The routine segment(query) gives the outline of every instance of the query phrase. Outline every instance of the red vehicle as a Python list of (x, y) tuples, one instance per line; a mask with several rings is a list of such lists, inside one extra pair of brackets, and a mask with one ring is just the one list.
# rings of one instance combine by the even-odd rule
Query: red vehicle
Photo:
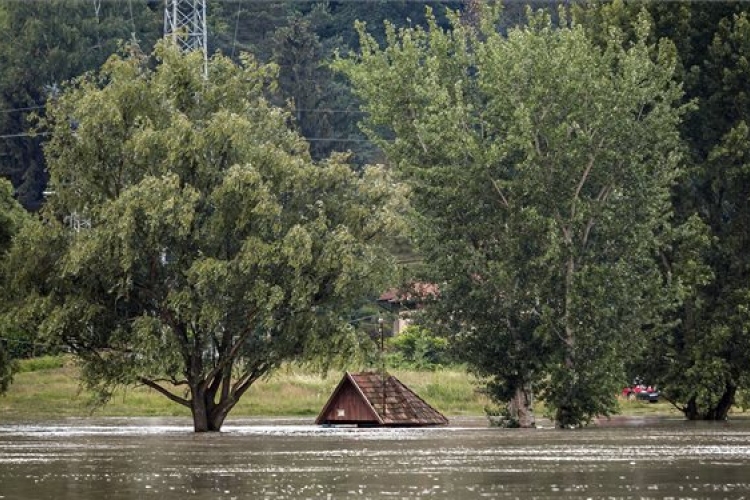
[(623, 397), (629, 400), (634, 400), (634, 399), (646, 401), (653, 403), (659, 402), (659, 391), (655, 388), (649, 385), (646, 385), (640, 381), (636, 380), (633, 385), (623, 388), (622, 393)]

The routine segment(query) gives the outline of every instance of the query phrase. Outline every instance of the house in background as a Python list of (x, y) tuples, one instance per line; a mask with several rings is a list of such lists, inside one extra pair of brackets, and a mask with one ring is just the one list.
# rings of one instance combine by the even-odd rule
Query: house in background
[(423, 304), (438, 297), (439, 293), (439, 289), (438, 284), (417, 282), (413, 282), (408, 284), (401, 288), (392, 288), (381, 294), (377, 301), (378, 305), (396, 316), (393, 326), (392, 334), (395, 336), (405, 328), (410, 325), (412, 321), (410, 317), (415, 311), (423, 307)]
[(351, 373), (347, 371), (316, 420), (316, 425), (343, 425), (404, 427), (448, 425), (448, 419), (413, 392), (395, 377), (375, 372)]

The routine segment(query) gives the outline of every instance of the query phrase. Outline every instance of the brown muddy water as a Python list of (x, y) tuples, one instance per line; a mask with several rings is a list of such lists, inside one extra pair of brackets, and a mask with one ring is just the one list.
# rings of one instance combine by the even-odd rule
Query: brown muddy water
[(456, 500), (481, 498), (562, 499), (616, 498), (621, 499), (750, 499), (750, 421), (702, 425), (675, 420), (618, 419), (585, 430), (561, 431), (553, 429), (515, 430), (487, 428), (482, 420), (457, 420), (446, 428), (395, 429), (320, 428), (309, 424), (309, 420), (235, 420), (218, 435), (194, 435), (186, 420), (142, 418), (136, 419), (89, 419), (34, 423), (0, 423), (0, 499), (19, 500), (252, 499), (403, 499), (427, 498)]

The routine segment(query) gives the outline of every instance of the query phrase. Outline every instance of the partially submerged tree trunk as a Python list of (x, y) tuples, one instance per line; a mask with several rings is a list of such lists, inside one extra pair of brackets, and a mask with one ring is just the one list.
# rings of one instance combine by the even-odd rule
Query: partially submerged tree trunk
[(508, 411), (510, 423), (513, 427), (526, 428), (531, 428), (535, 427), (535, 417), (533, 411), (533, 396), (531, 388), (529, 384), (524, 384), (516, 389), (514, 396), (508, 404)]
[(693, 396), (681, 410), (688, 420), (722, 421), (727, 419), (729, 411), (734, 403), (737, 388), (734, 384), (727, 383), (721, 397), (713, 407), (701, 408), (698, 403), (696, 396)]
[(228, 406), (227, 401), (221, 400), (217, 405), (214, 401), (214, 395), (209, 391), (199, 391), (193, 393), (193, 398), (191, 402), (191, 409), (195, 432), (219, 432), (229, 411), (235, 405)]
[(561, 405), (556, 409), (555, 416), (555, 427), (559, 429), (568, 429), (578, 424), (574, 416), (572, 409), (568, 406)]
[[(573, 288), (576, 269), (574, 256), (570, 255), (567, 260), (565, 274), (565, 305), (563, 313), (563, 318), (565, 330), (563, 339), (562, 337), (564, 352), (564, 363), (566, 368), (570, 373), (574, 373), (576, 369), (574, 356), (575, 338), (575, 333), (572, 322), (573, 296)], [(566, 428), (579, 423), (572, 408), (567, 402), (572, 399), (569, 393), (565, 398), (564, 403), (558, 403), (555, 415), (555, 426), (558, 428)], [(564, 239), (569, 245), (571, 242), (569, 229), (564, 229)], [(574, 391), (569, 387), (567, 392), (571, 393)]]
[(191, 402), (191, 410), (193, 418), (194, 430), (196, 432), (219, 431), (221, 427), (216, 427), (209, 419), (208, 410), (205, 399), (205, 395), (197, 388), (193, 388), (193, 398)]

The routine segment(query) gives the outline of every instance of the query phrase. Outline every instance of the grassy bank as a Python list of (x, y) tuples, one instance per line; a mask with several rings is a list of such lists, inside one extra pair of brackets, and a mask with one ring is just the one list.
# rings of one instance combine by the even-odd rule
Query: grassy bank
[[(9, 420), (67, 417), (79, 417), (91, 415), (90, 394), (81, 391), (77, 379), (77, 368), (72, 360), (63, 358), (41, 358), (22, 361), (21, 368), (7, 394), (0, 397), (0, 419)], [(325, 377), (299, 369), (288, 368), (278, 371), (268, 379), (257, 382), (232, 412), (231, 416), (317, 416), (340, 379), (342, 372), (332, 372)], [(477, 392), (473, 378), (460, 369), (429, 372), (392, 370), (394, 375), (432, 405), (449, 416), (466, 415), (483, 415), (488, 400)], [(101, 416), (189, 416), (189, 410), (171, 402), (154, 391), (144, 387), (118, 391), (108, 405), (96, 410), (92, 415)]]
[[(0, 420), (28, 420), (71, 417), (100, 416), (189, 416), (189, 410), (171, 402), (149, 388), (141, 387), (118, 391), (109, 404), (93, 411), (89, 404), (91, 395), (80, 389), (77, 378), (78, 372), (72, 357), (44, 357), (27, 360), (23, 360), (8, 393), (0, 398)], [(287, 368), (279, 371), (269, 378), (256, 383), (233, 411), (231, 417), (269, 416), (294, 416), (313, 417), (317, 415), (339, 381), (342, 373), (333, 371), (326, 377), (297, 368)], [(448, 416), (484, 416), (484, 409), (491, 404), (478, 390), (477, 382), (463, 370), (455, 368), (436, 371), (391, 370), (393, 374), (433, 406)], [(679, 412), (666, 402), (652, 403), (621, 400), (621, 414), (633, 416), (682, 416)], [(543, 406), (536, 405), (537, 416), (545, 415)]]

